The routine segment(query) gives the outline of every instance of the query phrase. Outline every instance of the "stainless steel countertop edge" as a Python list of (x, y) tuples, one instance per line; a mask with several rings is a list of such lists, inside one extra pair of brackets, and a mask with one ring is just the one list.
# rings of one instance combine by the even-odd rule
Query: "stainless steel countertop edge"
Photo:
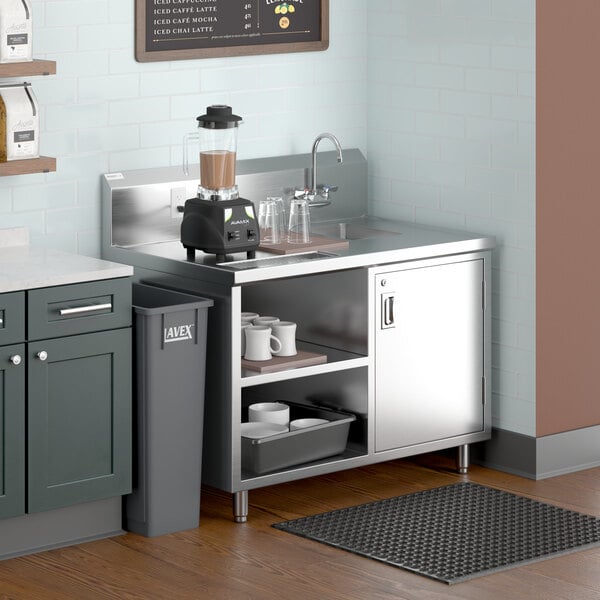
[[(404, 234), (379, 240), (364, 240), (350, 241), (349, 248), (341, 251), (332, 251), (331, 256), (290, 264), (237, 271), (232, 268), (215, 264), (192, 263), (180, 258), (183, 252), (180, 242), (169, 242), (126, 248), (112, 247), (106, 251), (105, 258), (131, 265), (229, 286), (275, 279), (403, 262), (414, 261), (428, 258), (454, 255), (493, 249), (495, 245), (495, 237), (444, 230), (432, 229), (401, 223)], [(277, 256), (260, 252), (257, 258), (276, 261)], [(240, 264), (234, 261), (232, 265)]]
[[(494, 243), (484, 242), (489, 238), (479, 238), (481, 239), (448, 242), (383, 251), (368, 252), (357, 254), (345, 254), (339, 253), (339, 255), (280, 267), (272, 267), (250, 271), (235, 272), (234, 284), (240, 284), (266, 280), (343, 270), (412, 261), (443, 256), (447, 256), (467, 253), (494, 248)], [(261, 276), (257, 278), (257, 270)]]

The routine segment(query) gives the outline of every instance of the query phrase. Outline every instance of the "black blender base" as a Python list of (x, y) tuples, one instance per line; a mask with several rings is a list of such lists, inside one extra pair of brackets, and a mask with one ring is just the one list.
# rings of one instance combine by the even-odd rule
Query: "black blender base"
[[(218, 263), (222, 262), (226, 262), (227, 255), (225, 254), (216, 254), (216, 262)], [(254, 259), (257, 253), (253, 250), (246, 252), (247, 258), (248, 259)]]
[[(185, 247), (187, 260), (191, 262), (195, 262), (196, 249), (191, 247)], [(215, 256), (216, 263), (226, 262), (227, 258), (227, 254), (223, 254), (217, 253)], [(246, 251), (247, 259), (254, 259), (256, 256), (256, 252), (257, 251), (253, 250)]]

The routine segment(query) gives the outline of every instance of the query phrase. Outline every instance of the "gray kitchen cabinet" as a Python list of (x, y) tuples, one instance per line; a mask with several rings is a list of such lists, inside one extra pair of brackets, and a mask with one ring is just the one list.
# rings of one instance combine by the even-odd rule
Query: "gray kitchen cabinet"
[(0, 346), (23, 342), (25, 339), (25, 292), (14, 292), (0, 295)]
[(395, 268), (377, 268), (375, 276), (375, 453), (481, 432), (485, 429), (484, 318), (485, 304), (485, 279), (483, 258), (456, 259), (448, 257), (442, 260), (402, 265)]
[[(131, 340), (129, 328), (68, 337), (29, 343), (28, 350), (28, 513), (129, 493), (131, 484), (131, 457), (130, 354)], [(44, 361), (39, 358), (45, 352), (47, 357)]]
[(0, 518), (11, 517), (130, 493), (131, 487), (131, 284), (129, 277), (39, 289), (0, 295), (0, 342), (19, 341), (21, 345), (0, 346), (0, 370), (3, 380), (0, 393)]
[(23, 364), (13, 364), (19, 361), (18, 357), (23, 357), (25, 349), (25, 344), (0, 347), (0, 505), (0, 518), (5, 518), (23, 514), (25, 509), (25, 369)]
[(0, 518), (12, 517), (23, 513), (25, 509), (25, 400), (26, 378), (24, 365), (25, 339), (25, 292), (14, 292), (0, 295)]

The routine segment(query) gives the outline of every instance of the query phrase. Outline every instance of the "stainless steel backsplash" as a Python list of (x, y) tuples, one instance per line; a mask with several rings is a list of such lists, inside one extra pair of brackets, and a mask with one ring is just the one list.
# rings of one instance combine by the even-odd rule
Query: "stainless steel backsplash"
[[(181, 214), (173, 210), (171, 199), (171, 190), (185, 187), (185, 198), (195, 197), (199, 178), (199, 168), (197, 164), (186, 177), (180, 167), (170, 167), (113, 173), (103, 176), (103, 223), (103, 247), (117, 246), (127, 247), (180, 239)], [(326, 207), (314, 208), (311, 212), (312, 222), (319, 222), (333, 219), (358, 217), (367, 213), (367, 161), (359, 149), (344, 150), (344, 163), (338, 164), (335, 152), (319, 152), (318, 157), (318, 183), (339, 187), (338, 191), (331, 194), (332, 204)], [(310, 180), (310, 153), (278, 157), (243, 160), (237, 162), (237, 183), (241, 196), (251, 200), (258, 206), (259, 200), (269, 195), (289, 198), (294, 189), (308, 187)]]

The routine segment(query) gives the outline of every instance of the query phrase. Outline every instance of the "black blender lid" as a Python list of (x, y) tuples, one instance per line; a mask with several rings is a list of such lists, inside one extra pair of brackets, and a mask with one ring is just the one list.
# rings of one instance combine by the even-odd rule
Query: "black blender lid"
[(199, 127), (214, 129), (221, 129), (237, 127), (239, 122), (242, 120), (242, 117), (232, 114), (232, 107), (225, 105), (213, 105), (206, 107), (207, 114), (197, 117), (199, 123)]

